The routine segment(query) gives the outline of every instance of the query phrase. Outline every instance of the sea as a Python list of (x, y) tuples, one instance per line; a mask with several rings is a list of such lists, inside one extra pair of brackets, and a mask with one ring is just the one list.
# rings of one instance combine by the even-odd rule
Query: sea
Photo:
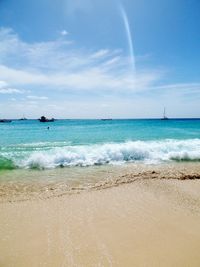
[[(10, 123), (0, 123), (0, 181), (5, 186), (5, 182), (16, 181), (49, 181), (54, 182), (58, 179), (62, 180), (62, 186), (68, 181), (77, 181), (74, 183), (80, 185), (80, 181), (84, 179), (84, 183), (88, 183), (97, 177), (104, 176), (115, 166), (126, 166), (129, 164), (144, 164), (142, 165), (188, 162), (192, 162), (196, 163), (200, 162), (200, 119), (171, 119), (167, 120), (153, 119), (124, 119), (102, 120), (69, 120), (55, 120), (54, 122), (42, 123), (37, 120), (14, 120)], [(99, 175), (94, 175), (94, 169)]]

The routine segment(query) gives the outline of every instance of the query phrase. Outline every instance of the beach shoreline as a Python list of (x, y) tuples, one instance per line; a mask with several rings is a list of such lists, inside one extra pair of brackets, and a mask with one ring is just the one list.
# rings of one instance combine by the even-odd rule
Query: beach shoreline
[[(67, 194), (46, 198), (31, 198), (25, 201), (0, 202), (0, 227), (1, 231), (0, 252), (0, 266), (10, 267), (63, 266), (137, 266), (178, 266), (182, 267), (190, 266), (194, 267), (200, 265), (199, 247), (200, 243), (200, 201), (199, 197), (200, 185), (200, 180), (188, 175), (198, 174), (199, 166), (194, 169), (191, 164), (179, 165), (178, 170), (174, 171), (174, 167), (165, 167), (165, 174), (168, 179), (157, 177), (153, 179), (136, 179), (130, 182), (123, 182), (115, 186), (105, 186), (106, 190), (101, 187), (94, 190), (86, 190), (80, 194)], [(158, 175), (159, 166), (154, 166), (152, 175)], [(185, 169), (184, 176), (172, 177), (176, 173), (181, 173)], [(123, 170), (126, 174), (125, 179), (129, 179), (127, 171)], [(149, 173), (152, 167), (148, 165)], [(122, 175), (117, 170), (118, 176)], [(179, 179), (185, 177), (189, 179)]]
[(139, 180), (149, 180), (153, 179), (158, 180), (167, 180), (171, 179), (182, 180), (196, 180), (200, 179), (200, 162), (167, 162), (160, 164), (130, 163), (118, 165), (111, 165), (83, 167), (60, 168), (49, 170), (15, 170), (1, 173), (0, 178), (0, 203), (7, 202), (11, 202), (31, 200), (46, 199), (67, 195), (78, 194), (90, 191), (96, 191), (133, 183)]

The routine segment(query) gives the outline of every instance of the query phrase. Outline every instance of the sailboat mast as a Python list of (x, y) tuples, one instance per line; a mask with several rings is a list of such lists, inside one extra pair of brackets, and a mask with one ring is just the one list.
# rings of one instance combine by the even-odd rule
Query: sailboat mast
[(162, 120), (168, 120), (168, 117), (166, 115), (166, 108), (164, 106), (163, 116), (164, 117), (160, 119)]

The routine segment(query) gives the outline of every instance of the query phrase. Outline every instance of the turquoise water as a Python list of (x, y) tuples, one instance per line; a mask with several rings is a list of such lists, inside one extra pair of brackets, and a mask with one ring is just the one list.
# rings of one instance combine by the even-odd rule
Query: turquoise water
[[(120, 164), (126, 162), (142, 161), (146, 163), (169, 161), (200, 161), (200, 120), (169, 120), (165, 121), (159, 120), (109, 120), (105, 121), (99, 120), (60, 120), (50, 123), (41, 123), (36, 120), (29, 120), (25, 121), (13, 121), (10, 123), (0, 123), (0, 169), (29, 168), (46, 169), (59, 167), (78, 166), (87, 166), (109, 164)], [(46, 129), (49, 125), (50, 129)]]

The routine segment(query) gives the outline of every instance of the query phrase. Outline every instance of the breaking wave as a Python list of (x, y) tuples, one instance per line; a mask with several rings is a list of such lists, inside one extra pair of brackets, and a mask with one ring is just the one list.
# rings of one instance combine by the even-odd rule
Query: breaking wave
[(0, 157), (0, 170), (11, 170), (16, 168), (15, 164), (14, 163), (11, 159), (3, 158), (5, 157)]
[(140, 161), (146, 163), (157, 163), (165, 161), (200, 161), (200, 139), (178, 140), (170, 139), (172, 140), (150, 141), (131, 141), (123, 143), (109, 143), (105, 144), (72, 146), (66, 144), (62, 146), (51, 146), (47, 149), (45, 145), (43, 150), (41, 144), (37, 147), (36, 143), (33, 150), (25, 150), (25, 146), (19, 147), (11, 150), (5, 147), (0, 149), (0, 169), (27, 168), (47, 169), (51, 168), (73, 166), (86, 166), (110, 164), (118, 164), (128, 162), (133, 162)]

